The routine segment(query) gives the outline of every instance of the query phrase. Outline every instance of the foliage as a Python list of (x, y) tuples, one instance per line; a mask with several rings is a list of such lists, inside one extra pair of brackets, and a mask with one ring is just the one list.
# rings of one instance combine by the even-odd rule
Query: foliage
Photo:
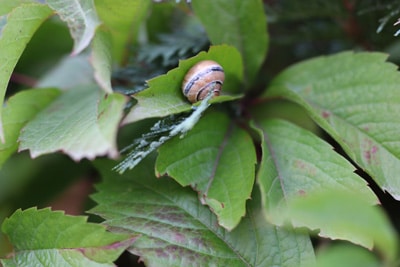
[[(128, 267), (139, 261), (146, 266), (353, 266), (396, 266), (399, 261), (398, 249), (397, 214), (391, 210), (400, 198), (400, 187), (397, 177), (400, 170), (400, 119), (399, 74), (396, 67), (399, 43), (395, 36), (398, 5), (393, 1), (320, 1), (202, 0), (182, 1), (118, 0), (70, 1), (2, 0), (0, 7), (0, 98), (0, 218), (2, 233), (0, 237), (0, 264), (6, 266), (123, 266), (123, 259)], [(216, 61), (223, 67), (226, 76), (222, 95), (192, 105), (180, 92), (183, 77), (195, 63), (208, 59)], [(62, 207), (68, 210), (76, 199), (80, 208), (75, 214), (88, 210), (90, 222), (85, 217), (68, 215), (45, 207), (54, 206), (71, 185), (77, 185), (84, 197), (67, 198)], [(90, 195), (95, 204), (87, 199), (94, 178), (96, 193)]]

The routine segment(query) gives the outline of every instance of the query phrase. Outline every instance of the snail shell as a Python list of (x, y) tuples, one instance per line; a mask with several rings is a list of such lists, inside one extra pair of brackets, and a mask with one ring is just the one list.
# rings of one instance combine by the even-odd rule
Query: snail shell
[(190, 102), (194, 103), (201, 100), (205, 98), (212, 89), (214, 93), (214, 96), (219, 96), (225, 77), (224, 71), (221, 65), (214, 61), (209, 60), (205, 60), (199, 62), (192, 67), (185, 76), (182, 84), (182, 88), (183, 94), (187, 97)]

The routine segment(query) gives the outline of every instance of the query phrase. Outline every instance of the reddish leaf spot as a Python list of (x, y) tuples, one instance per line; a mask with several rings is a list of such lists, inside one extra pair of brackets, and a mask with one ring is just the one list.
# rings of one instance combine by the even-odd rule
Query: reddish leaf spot
[(323, 111), (322, 113), (322, 117), (325, 119), (329, 118), (331, 114), (331, 113), (327, 111)]
[(306, 196), (306, 192), (304, 190), (300, 189), (299, 191), (298, 189), (298, 195), (302, 196)]

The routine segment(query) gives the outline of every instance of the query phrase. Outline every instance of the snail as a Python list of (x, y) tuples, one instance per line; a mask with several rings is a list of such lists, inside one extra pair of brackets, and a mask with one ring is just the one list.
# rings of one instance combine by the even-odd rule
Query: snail
[(212, 89), (215, 96), (219, 96), (225, 77), (224, 71), (221, 65), (214, 61), (209, 60), (205, 60), (199, 62), (192, 67), (185, 76), (183, 80), (182, 87), (183, 94), (187, 97), (190, 102), (194, 103), (201, 100), (205, 98)]

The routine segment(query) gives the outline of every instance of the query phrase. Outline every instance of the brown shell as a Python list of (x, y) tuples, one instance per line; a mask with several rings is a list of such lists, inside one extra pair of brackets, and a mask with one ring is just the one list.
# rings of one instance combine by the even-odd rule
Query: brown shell
[(192, 67), (188, 72), (184, 78), (182, 85), (182, 90), (183, 94), (187, 97), (190, 102), (194, 103), (201, 100), (205, 98), (212, 89), (215, 96), (219, 96), (225, 77), (225, 75), (222, 66), (217, 63), (217, 62), (209, 60), (205, 60), (199, 62)]

